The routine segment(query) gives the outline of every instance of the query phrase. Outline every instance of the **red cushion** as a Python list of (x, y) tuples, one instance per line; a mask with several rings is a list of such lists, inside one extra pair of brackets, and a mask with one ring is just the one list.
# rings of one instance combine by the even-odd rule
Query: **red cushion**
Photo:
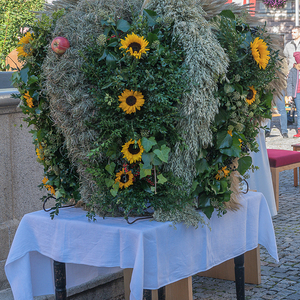
[(296, 151), (287, 150), (273, 149), (267, 149), (268, 156), (269, 158), (269, 162), (271, 167), (278, 167), (287, 165), (295, 163), (300, 162), (300, 152)]

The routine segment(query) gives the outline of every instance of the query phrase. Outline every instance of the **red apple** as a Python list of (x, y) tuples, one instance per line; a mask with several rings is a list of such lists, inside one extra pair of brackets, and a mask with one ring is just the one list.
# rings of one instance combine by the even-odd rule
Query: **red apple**
[(51, 47), (54, 52), (58, 54), (62, 54), (70, 47), (70, 43), (69, 42), (66, 38), (62, 37), (59, 36), (54, 38), (51, 44)]

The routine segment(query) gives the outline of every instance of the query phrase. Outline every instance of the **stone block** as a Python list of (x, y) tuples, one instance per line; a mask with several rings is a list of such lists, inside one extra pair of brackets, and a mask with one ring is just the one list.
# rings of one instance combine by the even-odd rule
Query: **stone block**
[(5, 260), (7, 257), (16, 231), (19, 224), (19, 221), (15, 219), (8, 221), (0, 224), (0, 238), (1, 242), (0, 253), (0, 261)]
[(0, 195), (0, 224), (14, 218), (13, 217), (12, 184), (13, 186), (11, 169), (10, 148), (11, 147), (10, 140), (10, 132), (9, 119), (9, 115), (5, 114), (0, 110), (1, 115), (0, 116), (0, 128), (1, 126), (0, 135)]
[(4, 261), (0, 261), (0, 291), (3, 290), (8, 289), (10, 286), (8, 281), (6, 277), (4, 269), (6, 260), (2, 260)]

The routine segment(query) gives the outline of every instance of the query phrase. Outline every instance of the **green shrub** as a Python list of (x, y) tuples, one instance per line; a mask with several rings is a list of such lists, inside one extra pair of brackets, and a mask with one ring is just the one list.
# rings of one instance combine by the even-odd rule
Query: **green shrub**
[(32, 11), (37, 11), (42, 9), (45, 0), (0, 0), (0, 71), (5, 71), (5, 58), (17, 45), (20, 35), (20, 29), (27, 26), (29, 27), (33, 25), (33, 22), (36, 17)]

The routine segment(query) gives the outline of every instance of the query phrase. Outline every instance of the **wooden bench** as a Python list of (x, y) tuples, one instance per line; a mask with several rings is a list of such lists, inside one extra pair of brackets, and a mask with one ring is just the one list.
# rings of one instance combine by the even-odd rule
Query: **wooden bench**
[(279, 208), (279, 172), (286, 170), (294, 169), (294, 186), (298, 186), (297, 168), (300, 167), (300, 152), (288, 150), (274, 149), (267, 149), (268, 156), (270, 165), (272, 180), (274, 192), (277, 212)]

